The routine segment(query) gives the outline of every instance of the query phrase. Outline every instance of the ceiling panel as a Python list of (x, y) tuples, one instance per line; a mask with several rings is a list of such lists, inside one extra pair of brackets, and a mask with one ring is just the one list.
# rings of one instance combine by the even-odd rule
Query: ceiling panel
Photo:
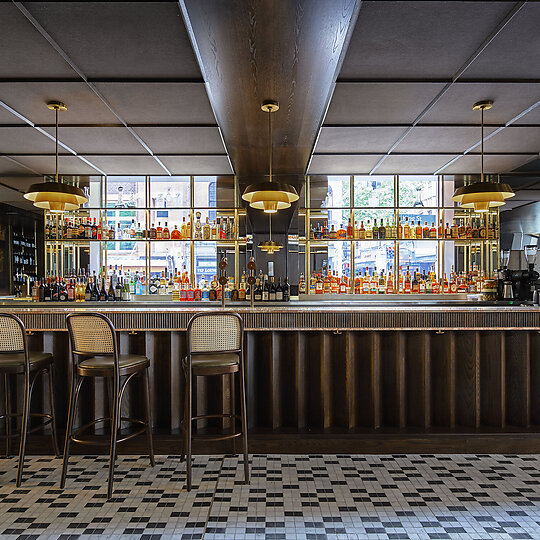
[(228, 160), (227, 156), (159, 156), (160, 159), (172, 174), (179, 175), (193, 174), (202, 175), (228, 175), (233, 173)]
[(540, 78), (540, 4), (536, 2), (528, 2), (512, 19), (503, 30), (488, 46), (474, 63), (466, 70), (464, 77), (490, 78), (496, 77), (507, 78)]
[(324, 124), (341, 124), (345, 125), (359, 123), (383, 124), (390, 123), (412, 123), (426, 106), (445, 85), (432, 83), (338, 83), (335, 89)]
[(110, 104), (122, 117), (127, 123), (174, 124), (188, 123), (215, 124), (215, 119), (206, 92), (204, 84), (200, 83), (101, 83), (96, 85)]
[[(61, 156), (59, 160), (59, 170), (60, 174), (69, 175), (74, 175), (99, 174), (97, 171), (75, 156), (70, 155), (66, 156)], [(13, 158), (41, 174), (55, 174), (55, 155), (49, 156), (16, 156)]]
[(536, 127), (508, 127), (501, 131), (495, 135), (485, 143), (485, 150), (491, 152), (527, 152), (540, 153), (540, 128)]
[(313, 155), (307, 174), (367, 174), (379, 160), (382, 156), (378, 155), (356, 156), (343, 155), (321, 156)]
[[(34, 174), (31, 170), (11, 160), (4, 156), (0, 156), (0, 176), (9, 175), (27, 175)], [(17, 161), (21, 161), (18, 158)], [(1, 182), (1, 176), (0, 179)]]
[[(60, 140), (74, 150), (79, 154), (94, 153), (138, 153), (145, 154), (147, 152), (131, 133), (125, 127), (113, 127), (99, 128), (95, 127), (81, 128), (61, 127), (60, 132)], [(54, 135), (54, 128), (46, 128), (47, 131)]]
[(149, 127), (147, 128), (134, 128), (135, 131), (156, 154), (161, 153), (225, 153), (225, 149), (218, 128), (216, 127), (195, 127), (183, 128)]
[(452, 85), (421, 121), (425, 123), (480, 123), (481, 115), (479, 111), (473, 111), (472, 107), (475, 102), (489, 99), (494, 101), (493, 108), (484, 113), (485, 123), (505, 123), (529, 107), (540, 99), (540, 88), (539, 84), (527, 83), (461, 83)]
[(30, 126), (25, 127), (0, 127), (0, 153), (8, 154), (15, 153), (55, 153), (55, 142), (46, 136)]
[[(536, 124), (540, 124), (540, 102), (536, 107), (515, 122), (517, 125)], [(540, 95), (539, 97), (539, 103), (540, 101)]]
[[(416, 127), (411, 130), (400, 144), (395, 148), (395, 152), (415, 152), (419, 154), (426, 152), (447, 152), (462, 153), (473, 145), (480, 141), (481, 136), (480, 132), (480, 128), (430, 127)], [(495, 128), (485, 128), (485, 135), (487, 135), (495, 130)]]
[(516, 191), (515, 195), (512, 199), (512, 201), (540, 201), (540, 189), (523, 189)]
[(409, 155), (405, 156), (397, 155), (389, 155), (376, 170), (376, 174), (432, 174), (441, 166), (450, 160), (454, 156), (442, 155)]
[(21, 119), (0, 105), (0, 124), (12, 124), (29, 125), (25, 121)]
[(143, 156), (109, 156), (103, 155), (101, 156), (88, 156), (87, 159), (102, 170), (108, 175), (129, 175), (133, 174), (142, 175), (149, 175), (153, 174), (162, 175), (166, 174), (166, 172), (151, 155)]
[(118, 123), (118, 120), (95, 94), (83, 83), (4, 83), (0, 84), (0, 99), (34, 123), (55, 124), (55, 112), (47, 108), (46, 103), (52, 101), (62, 101), (67, 107), (67, 111), (60, 112), (59, 117), (60, 124), (75, 123)]
[(450, 78), (459, 68), (512, 7), (508, 2), (440, 2), (367, 1), (363, 0), (357, 22), (340, 74), (340, 78), (435, 78)]
[(69, 56), (88, 77), (165, 77), (200, 78), (201, 74), (184, 25), (177, 2), (28, 2), (25, 6)]
[[(494, 155), (496, 156), (486, 155), (484, 163), (484, 170), (488, 173), (496, 173), (509, 172), (522, 165), (534, 158), (536, 156)], [(467, 155), (461, 157), (455, 162), (443, 170), (444, 174), (476, 174), (480, 172), (481, 166), (481, 159), (479, 155), (473, 156)]]
[(315, 148), (315, 152), (360, 152), (378, 154), (386, 153), (398, 137), (404, 132), (405, 128), (395, 128), (387, 127), (379, 128), (329, 127), (323, 127)]
[(76, 77), (77, 75), (11, 2), (0, 2), (0, 11), (1, 30), (0, 35), (0, 49), (2, 53), (2, 60), (0, 64), (0, 77), (6, 78), (31, 77)]

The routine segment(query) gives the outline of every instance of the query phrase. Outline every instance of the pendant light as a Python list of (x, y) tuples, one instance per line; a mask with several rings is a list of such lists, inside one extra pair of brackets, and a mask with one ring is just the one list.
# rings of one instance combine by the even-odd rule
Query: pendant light
[(86, 203), (88, 199), (81, 188), (60, 182), (58, 175), (58, 117), (59, 111), (64, 111), (68, 109), (62, 102), (52, 102), (47, 104), (48, 109), (55, 111), (56, 117), (56, 129), (55, 133), (56, 149), (56, 163), (55, 182), (45, 182), (32, 184), (24, 197), (33, 202), (34, 206), (53, 212), (58, 212), (71, 211), (79, 209), (80, 205)]
[(268, 113), (269, 141), (269, 181), (261, 182), (254, 184), (248, 186), (241, 197), (248, 202), (252, 208), (260, 209), (267, 213), (276, 213), (278, 210), (290, 207), (292, 202), (298, 201), (299, 197), (294, 187), (288, 184), (276, 181), (273, 181), (272, 174), (273, 149), (272, 130), (272, 114), (280, 109), (277, 101), (265, 101), (261, 106), (262, 110)]
[(488, 212), (490, 208), (494, 208), (504, 205), (507, 199), (515, 195), (511, 187), (505, 183), (498, 183), (484, 180), (484, 110), (492, 109), (493, 101), (489, 100), (477, 102), (473, 106), (473, 110), (481, 110), (481, 181), (457, 188), (452, 198), (453, 201), (458, 202), (461, 208), (472, 209), (476, 212)]
[(259, 243), (258, 246), (261, 250), (271, 255), (275, 252), (280, 250), (283, 247), (281, 243), (272, 240), (271, 219), (271, 215), (269, 215), (269, 240), (264, 241)]

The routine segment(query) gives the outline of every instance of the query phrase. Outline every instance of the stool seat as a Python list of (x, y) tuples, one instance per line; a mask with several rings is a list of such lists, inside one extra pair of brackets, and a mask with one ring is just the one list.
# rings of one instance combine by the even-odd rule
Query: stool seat
[[(112, 374), (114, 371), (114, 356), (96, 355), (81, 361), (78, 366), (78, 370), (79, 374), (87, 376), (100, 376), (104, 373)], [(120, 375), (127, 375), (145, 369), (149, 366), (149, 361), (146, 356), (133, 354), (120, 354), (118, 357), (118, 363), (120, 371)]]
[[(226, 353), (222, 354), (214, 353), (209, 353), (205, 354), (192, 354), (192, 367), (226, 367), (238, 365), (240, 361), (240, 355), (236, 353)], [(187, 357), (183, 359), (186, 366)]]
[[(4, 353), (0, 354), (0, 372), (20, 373), (24, 372), (25, 355), (22, 351), (21, 353)], [(28, 351), (30, 368), (32, 370), (40, 369), (52, 363), (53, 358), (52, 354), (40, 351)]]

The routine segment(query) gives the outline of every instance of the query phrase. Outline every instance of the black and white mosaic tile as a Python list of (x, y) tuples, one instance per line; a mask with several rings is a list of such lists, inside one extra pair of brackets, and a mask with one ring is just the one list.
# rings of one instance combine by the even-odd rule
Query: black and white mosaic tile
[(107, 462), (106, 457), (72, 456), (66, 490), (58, 489), (61, 459), (29, 457), (22, 488), (15, 488), (16, 459), (0, 459), (0, 537), (27, 539), (55, 538), (230, 539), (479, 539), (540, 539), (540, 456), (478, 455), (337, 455), (253, 455), (251, 459), (251, 483), (243, 484), (243, 466), (241, 457), (197, 456), (194, 462), (194, 488), (189, 494), (185, 490), (185, 466), (177, 456), (159, 456), (151, 469), (146, 458), (120, 457), (117, 468), (114, 500), (106, 502)]

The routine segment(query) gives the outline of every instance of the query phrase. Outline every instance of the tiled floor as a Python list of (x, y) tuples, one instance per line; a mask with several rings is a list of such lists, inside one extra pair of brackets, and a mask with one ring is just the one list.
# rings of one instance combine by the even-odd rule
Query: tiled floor
[(153, 470), (144, 458), (120, 457), (114, 501), (106, 502), (107, 459), (103, 458), (73, 456), (65, 491), (58, 490), (60, 459), (30, 458), (22, 489), (14, 486), (16, 459), (0, 460), (0, 538), (86, 538), (90, 537), (155, 538), (231, 538), (314, 539), (337, 538), (442, 539), (446, 538), (499, 539), (540, 539), (540, 456), (463, 455), (325, 456), (255, 456), (251, 457), (252, 477), (249, 485), (244, 485), (242, 460), (235, 457), (197, 457), (194, 466), (194, 488), (190, 494), (184, 490), (184, 466), (176, 456), (160, 456)]

